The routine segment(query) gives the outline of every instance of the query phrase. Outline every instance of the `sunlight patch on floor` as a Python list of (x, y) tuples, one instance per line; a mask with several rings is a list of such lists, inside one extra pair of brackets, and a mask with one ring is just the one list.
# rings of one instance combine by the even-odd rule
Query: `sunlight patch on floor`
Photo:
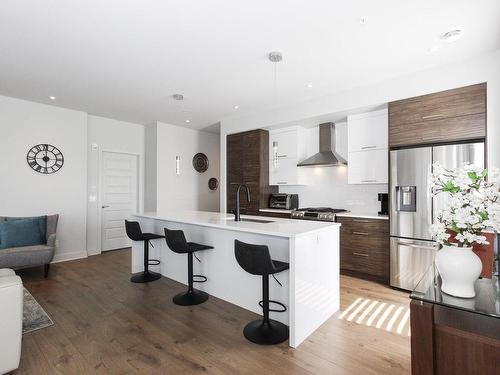
[(396, 305), (380, 301), (367, 299), (359, 297), (344, 310), (339, 314), (338, 319), (356, 323), (398, 334), (410, 336), (410, 320), (409, 322), (410, 312), (409, 307), (405, 307), (401, 305)]

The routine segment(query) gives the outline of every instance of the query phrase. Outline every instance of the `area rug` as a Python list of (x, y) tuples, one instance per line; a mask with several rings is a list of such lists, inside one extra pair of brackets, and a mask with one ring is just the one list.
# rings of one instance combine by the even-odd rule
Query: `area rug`
[(28, 290), (24, 288), (24, 297), (23, 320), (23, 334), (38, 330), (44, 328), (48, 327), (54, 324), (49, 316), (41, 306), (29, 292)]

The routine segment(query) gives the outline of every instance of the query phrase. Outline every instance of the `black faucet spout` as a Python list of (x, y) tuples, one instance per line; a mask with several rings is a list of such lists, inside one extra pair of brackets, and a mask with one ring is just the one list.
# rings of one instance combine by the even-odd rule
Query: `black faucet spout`
[(240, 191), (242, 187), (246, 190), (247, 202), (251, 202), (249, 189), (246, 184), (239, 184), (236, 193), (236, 208), (233, 212), (235, 216), (235, 221), (240, 221)]

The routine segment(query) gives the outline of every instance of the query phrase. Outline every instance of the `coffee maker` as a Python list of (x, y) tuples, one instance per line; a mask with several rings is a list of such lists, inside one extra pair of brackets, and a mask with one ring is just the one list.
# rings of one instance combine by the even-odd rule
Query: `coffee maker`
[(378, 196), (378, 201), (379, 201), (381, 205), (381, 210), (377, 213), (380, 215), (388, 215), (388, 193), (379, 193)]

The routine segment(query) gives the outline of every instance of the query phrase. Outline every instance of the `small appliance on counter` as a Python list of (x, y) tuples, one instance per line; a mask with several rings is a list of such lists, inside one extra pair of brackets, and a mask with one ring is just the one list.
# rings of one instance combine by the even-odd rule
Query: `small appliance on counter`
[(379, 201), (381, 205), (381, 210), (377, 213), (380, 215), (387, 215), (389, 214), (388, 205), (388, 193), (379, 193), (378, 196), (378, 201)]
[(278, 209), (291, 210), (298, 209), (299, 205), (298, 194), (292, 194), (279, 193), (275, 194), (271, 194), (269, 201), (269, 208)]

